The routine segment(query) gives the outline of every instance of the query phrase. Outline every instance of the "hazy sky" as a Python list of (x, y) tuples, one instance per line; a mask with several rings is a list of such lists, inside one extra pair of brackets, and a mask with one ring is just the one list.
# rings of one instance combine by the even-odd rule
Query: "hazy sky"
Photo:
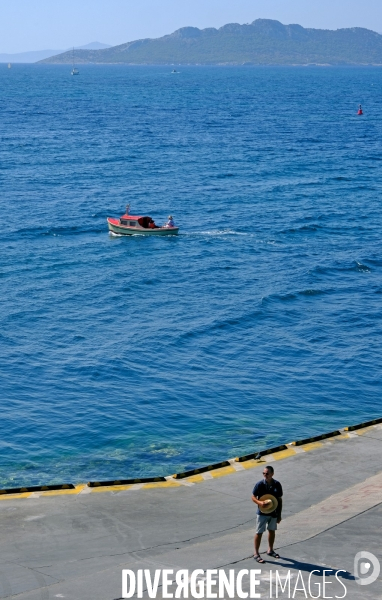
[(298, 23), (306, 27), (333, 29), (358, 26), (382, 32), (382, 0), (156, 0), (0, 0), (0, 52), (20, 52), (32, 50), (65, 48), (97, 41), (114, 45), (141, 38), (162, 36), (183, 26), (190, 25), (200, 27), (218, 27), (230, 22), (247, 23), (259, 18), (277, 19), (284, 23)]

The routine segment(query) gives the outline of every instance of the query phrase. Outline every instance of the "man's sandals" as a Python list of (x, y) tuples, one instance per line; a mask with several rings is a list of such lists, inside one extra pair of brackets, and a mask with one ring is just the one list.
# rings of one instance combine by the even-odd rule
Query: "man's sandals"
[(259, 563), (261, 564), (265, 564), (265, 562), (260, 555), (254, 555), (254, 560)]
[[(260, 564), (264, 564), (266, 561), (265, 562), (259, 553), (258, 555), (254, 555), (254, 560)], [(279, 554), (277, 554), (273, 549), (271, 552), (267, 552), (266, 554), (271, 557), (278, 559), (280, 558)]]

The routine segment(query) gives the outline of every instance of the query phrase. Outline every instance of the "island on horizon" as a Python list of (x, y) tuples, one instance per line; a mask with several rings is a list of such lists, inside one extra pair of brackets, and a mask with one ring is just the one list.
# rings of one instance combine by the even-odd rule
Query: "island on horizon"
[[(76, 63), (148, 65), (306, 65), (382, 65), (382, 34), (360, 27), (332, 30), (308, 29), (296, 24), (284, 25), (277, 20), (258, 19), (249, 24), (228, 24), (218, 29), (212, 28), (200, 29), (193, 27), (184, 27), (171, 34), (155, 39), (142, 39), (104, 49), (76, 50)], [(65, 52), (38, 62), (40, 63), (59, 64), (70, 64), (73, 59), (72, 52)]]

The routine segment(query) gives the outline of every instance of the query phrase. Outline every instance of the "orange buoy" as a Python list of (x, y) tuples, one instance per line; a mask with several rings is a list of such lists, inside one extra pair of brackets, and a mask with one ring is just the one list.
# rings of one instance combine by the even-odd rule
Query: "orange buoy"
[(358, 113), (356, 114), (360, 115), (363, 115), (363, 112), (361, 104), (359, 106)]

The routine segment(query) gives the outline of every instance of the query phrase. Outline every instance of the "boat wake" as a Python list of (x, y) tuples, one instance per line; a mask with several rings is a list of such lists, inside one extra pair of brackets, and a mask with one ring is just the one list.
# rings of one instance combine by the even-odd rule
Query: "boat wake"
[(232, 235), (245, 236), (252, 237), (255, 235), (252, 233), (232, 230), (230, 229), (225, 229), (223, 230), (210, 230), (190, 233), (187, 235), (200, 236), (217, 236)]

